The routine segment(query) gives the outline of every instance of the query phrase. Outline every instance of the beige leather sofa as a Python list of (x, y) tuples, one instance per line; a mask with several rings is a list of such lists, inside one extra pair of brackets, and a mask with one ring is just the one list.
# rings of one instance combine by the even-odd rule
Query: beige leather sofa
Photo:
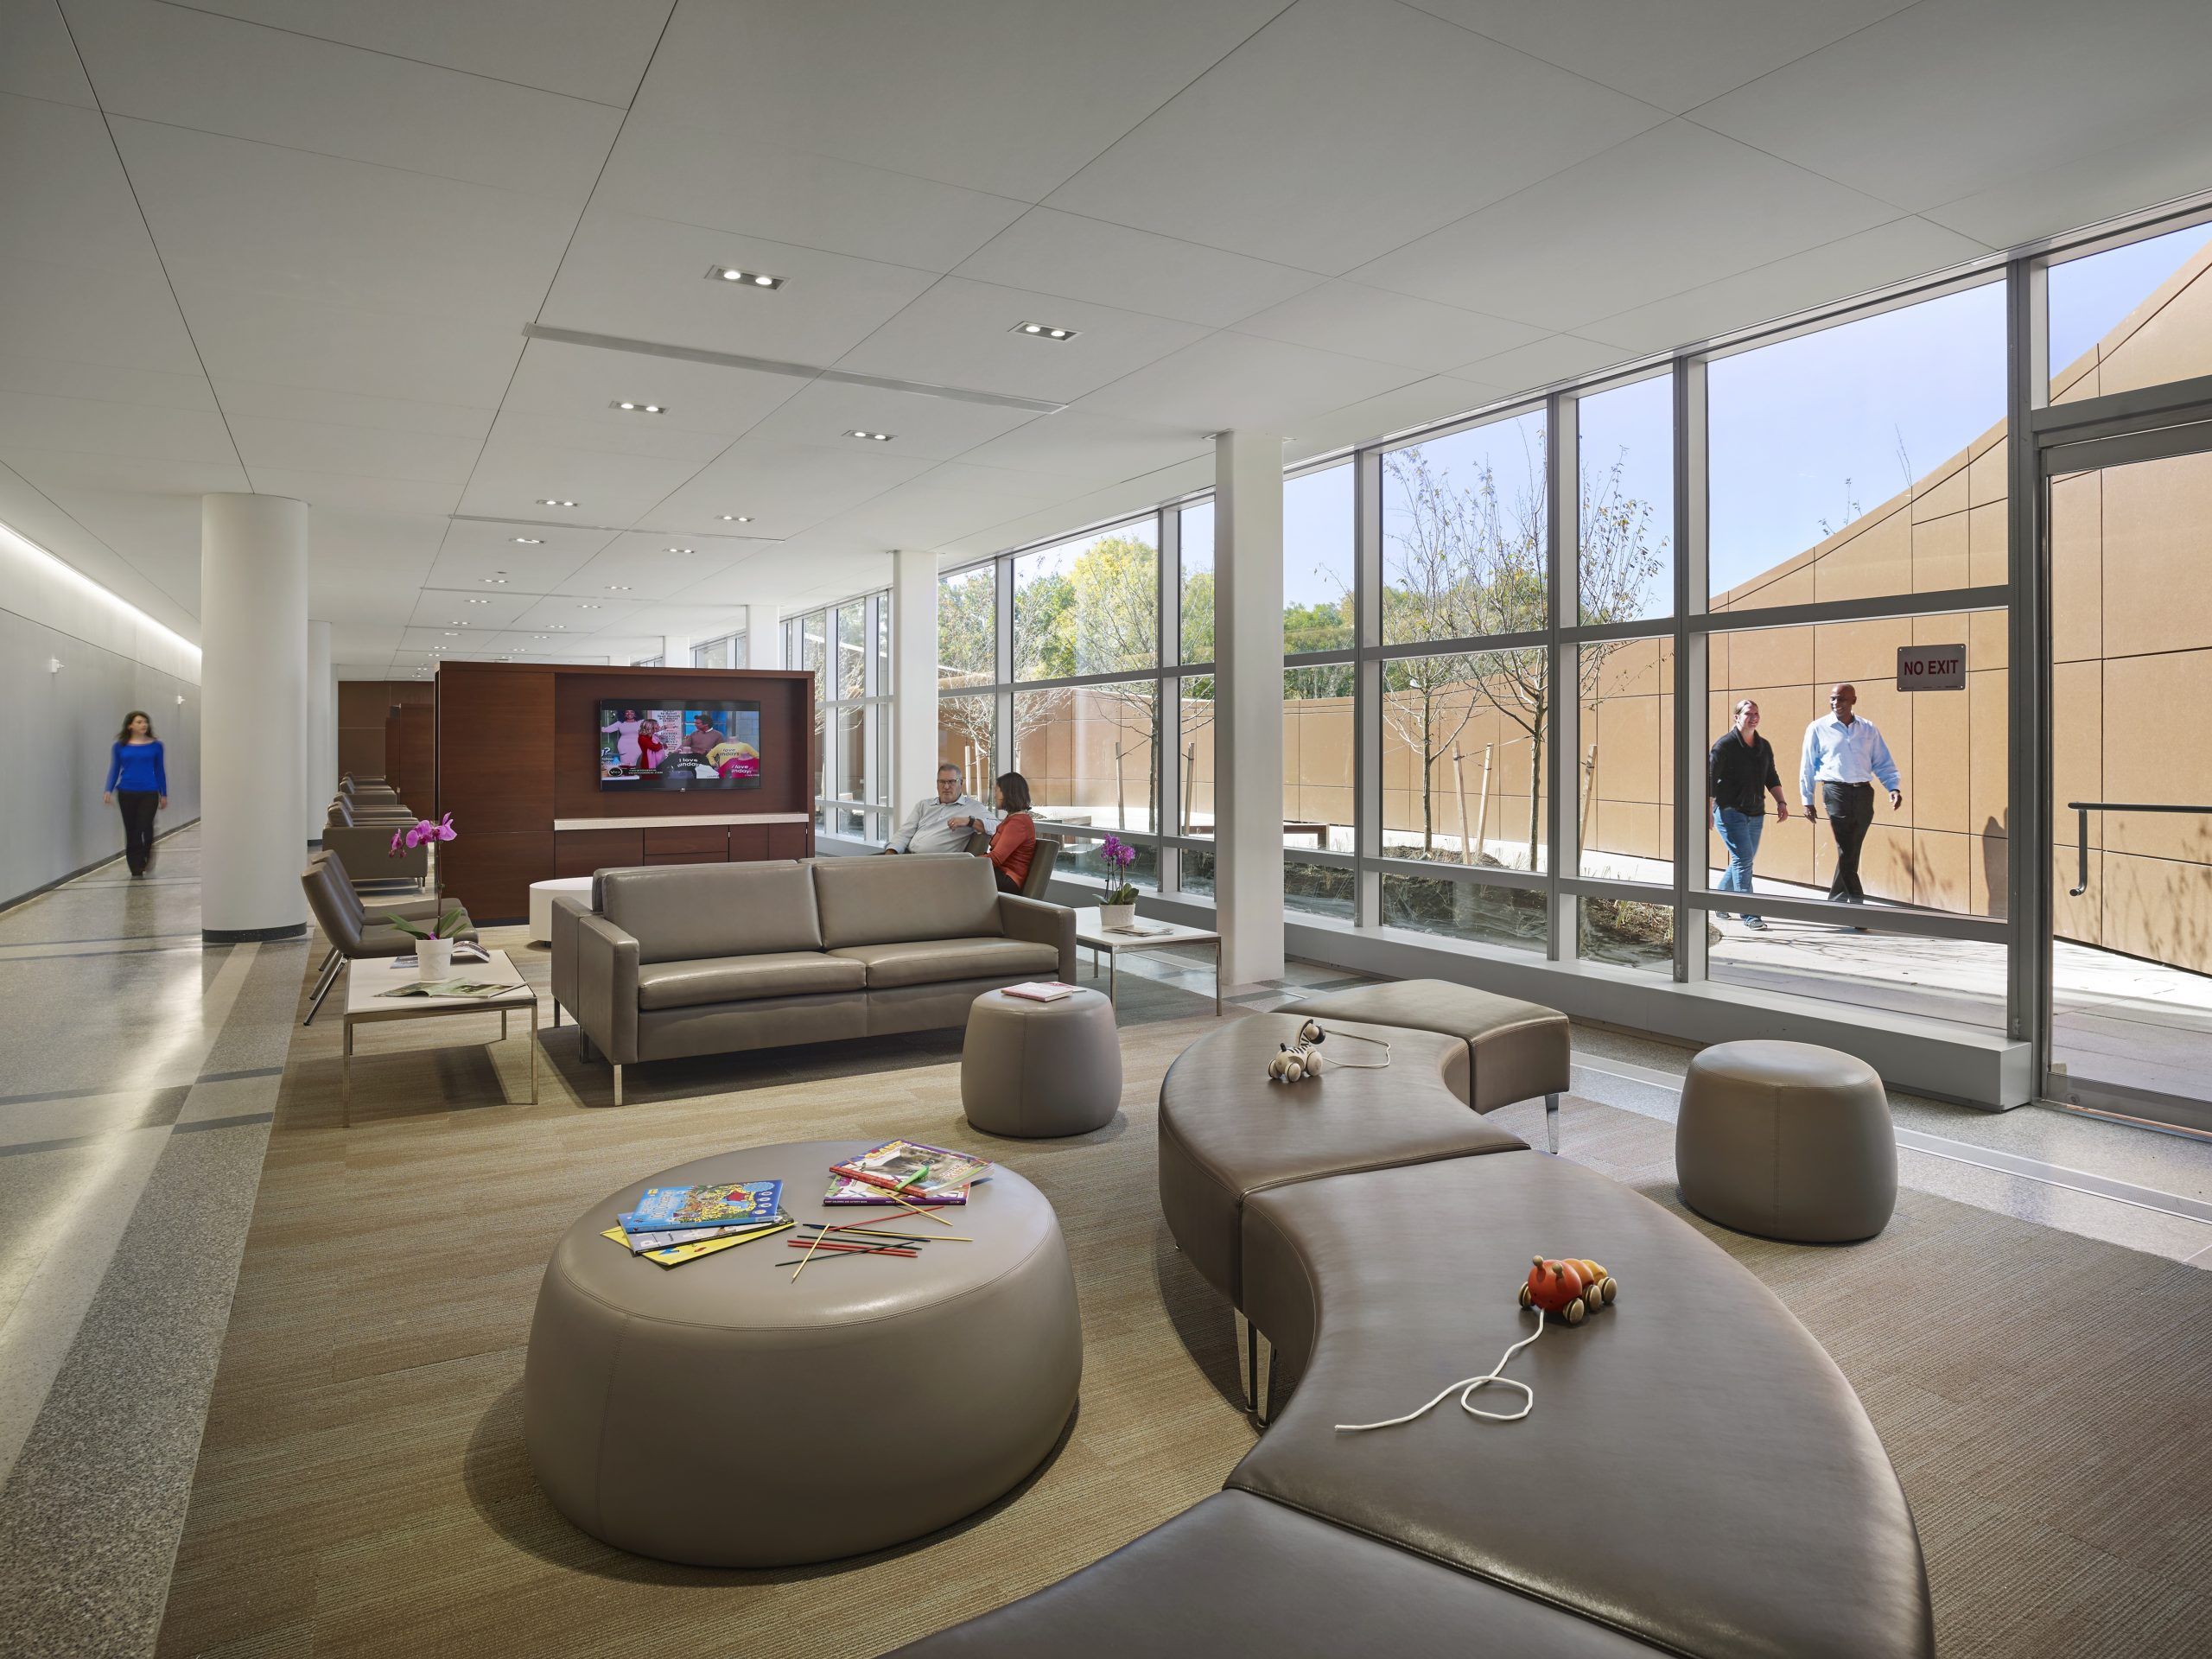
[(624, 1066), (645, 1061), (965, 1025), (974, 999), (986, 991), (1038, 978), (1072, 979), (1075, 970), (1074, 912), (1064, 907), (998, 893), (988, 861), (956, 855), (655, 867), (601, 871), (595, 880), (597, 914), (572, 899), (557, 900), (552, 938), (554, 993), (613, 1069), (614, 1103), (620, 1104)]
[[(1382, 1654), (1398, 1659), (1929, 1659), (1935, 1649), (1929, 1584), (1913, 1520), (1891, 1465), (1851, 1387), (1827, 1355), (1762, 1281), (1695, 1230), (1635, 1191), (1526, 1144), (1470, 1109), (1471, 1046), (1457, 1033), (1332, 1021), (1392, 1042), (1388, 1070), (1334, 1069), (1299, 1085), (1269, 1084), (1263, 1068), (1305, 1014), (1250, 1015), (1197, 1041), (1161, 1084), (1158, 1146), (1162, 1212), (1185, 1258), (1273, 1343), (1268, 1393), (1288, 1402), (1218, 1493), (1062, 1582), (899, 1650), (901, 1659), (1217, 1658), (1221, 1654)], [(1357, 1435), (1338, 1429), (1408, 1412), (1446, 1380), (1476, 1373), (1536, 1328), (1514, 1294), (1535, 1253), (1592, 1255), (1622, 1281), (1619, 1302), (1578, 1328), (1551, 1327), (1506, 1370), (1536, 1392), (1526, 1422), (1477, 1423), (1451, 1401), (1414, 1424)]]

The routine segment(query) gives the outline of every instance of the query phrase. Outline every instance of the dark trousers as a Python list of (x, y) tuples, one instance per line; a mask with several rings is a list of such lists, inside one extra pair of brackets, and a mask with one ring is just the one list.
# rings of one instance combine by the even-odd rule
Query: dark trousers
[(116, 797), (123, 818), (125, 835), (125, 857), (132, 875), (142, 875), (150, 867), (153, 855), (156, 817), (160, 797), (156, 791), (118, 791)]
[(1829, 782), (1822, 784), (1822, 804), (1834, 837), (1838, 855), (1828, 894), (1832, 901), (1864, 902), (1864, 893), (1859, 876), (1859, 856), (1874, 811), (1874, 791), (1872, 783), (1849, 784)]

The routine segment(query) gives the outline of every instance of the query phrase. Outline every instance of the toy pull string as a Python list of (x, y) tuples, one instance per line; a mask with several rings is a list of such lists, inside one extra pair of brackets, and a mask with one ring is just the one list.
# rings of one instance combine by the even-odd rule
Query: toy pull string
[[(1530, 1336), (1510, 1346), (1490, 1373), (1449, 1383), (1427, 1403), (1407, 1414), (1377, 1422), (1335, 1426), (1338, 1433), (1363, 1432), (1408, 1424), (1421, 1418), (1458, 1390), (1462, 1408), (1472, 1416), (1497, 1422), (1514, 1422), (1524, 1419), (1533, 1411), (1534, 1392), (1529, 1386), (1500, 1375), (1516, 1353), (1536, 1341), (1543, 1332), (1545, 1319), (1544, 1309), (1538, 1307), (1538, 1329)], [(1524, 1396), (1524, 1403), (1517, 1412), (1508, 1414), (1485, 1412), (1471, 1405), (1471, 1395), (1484, 1386), (1497, 1386), (1517, 1390)]]

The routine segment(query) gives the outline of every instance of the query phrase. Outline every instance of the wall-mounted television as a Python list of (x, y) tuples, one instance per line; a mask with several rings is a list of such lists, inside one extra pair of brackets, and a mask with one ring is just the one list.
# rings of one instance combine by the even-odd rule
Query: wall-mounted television
[(601, 700), (598, 705), (599, 786), (603, 791), (677, 791), (755, 789), (761, 788), (760, 705), (756, 702), (678, 700), (673, 707), (649, 706), (640, 700)]

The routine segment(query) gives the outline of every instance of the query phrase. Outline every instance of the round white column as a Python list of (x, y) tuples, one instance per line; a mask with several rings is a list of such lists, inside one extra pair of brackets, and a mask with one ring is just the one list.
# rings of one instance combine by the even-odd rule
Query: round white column
[(311, 620), (307, 624), (305, 764), (302, 795), (306, 842), (320, 842), (331, 797), (335, 793), (337, 780), (334, 670), (332, 662), (332, 626), (328, 621)]
[(224, 943), (297, 937), (305, 933), (307, 906), (299, 878), (305, 856), (301, 831), (308, 697), (308, 506), (292, 499), (216, 493), (202, 499), (201, 646), (202, 930), (205, 941)]

